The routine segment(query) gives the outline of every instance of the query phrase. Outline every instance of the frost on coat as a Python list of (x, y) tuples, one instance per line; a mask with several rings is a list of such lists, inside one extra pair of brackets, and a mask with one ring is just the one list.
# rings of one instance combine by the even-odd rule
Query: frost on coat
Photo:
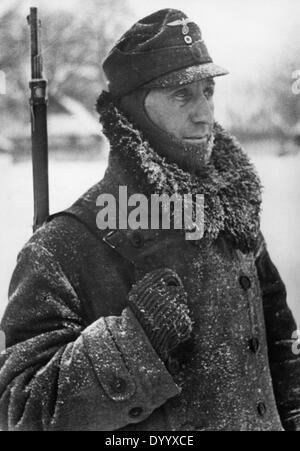
[[(59, 263), (48, 250), (35, 241), (44, 241), (38, 238), (40, 231), (32, 242), (26, 245), (22, 251), (10, 287), (10, 301), (3, 323), (7, 338), (7, 353), (1, 356), (0, 389), (0, 422), (2, 430), (109, 430), (118, 428), (147, 417), (153, 410), (180, 391), (154, 351), (130, 310), (124, 310), (121, 316), (100, 318), (87, 327), (83, 316), (81, 303), (70, 281), (72, 277), (67, 278)], [(143, 409), (138, 417), (131, 416), (130, 411), (142, 405)], [(62, 254), (72, 262), (72, 254), (63, 247)], [(47, 244), (59, 245), (52, 235)], [(119, 392), (117, 387), (121, 380), (126, 389)], [(74, 272), (73, 284), (77, 277)]]
[[(247, 157), (229, 135), (216, 125), (213, 160), (206, 177), (190, 180), (187, 174), (161, 160), (142, 138), (138, 131), (109, 102), (104, 109), (105, 130), (112, 145), (109, 166), (103, 179), (80, 198), (70, 209), (54, 217), (36, 232), (21, 252), (10, 286), (9, 303), (1, 325), (7, 340), (7, 351), (0, 359), (0, 426), (5, 430), (63, 430), (78, 429), (117, 430), (276, 430), (300, 428), (300, 395), (299, 391), (300, 359), (292, 354), (290, 338), (296, 327), (286, 301), (285, 287), (271, 260), (259, 230), (260, 183)], [(178, 274), (183, 283), (195, 326), (195, 351), (190, 360), (179, 374), (172, 376), (155, 353), (145, 333), (127, 306), (128, 294), (132, 286), (148, 272), (158, 268), (170, 268)], [(178, 230), (118, 230), (109, 236), (96, 228), (96, 200), (100, 193), (111, 193), (117, 198), (119, 185), (126, 185), (129, 192), (146, 193), (177, 190), (203, 189), (208, 199), (207, 207), (206, 236), (198, 242), (188, 242)], [(138, 247), (132, 236), (139, 232)], [(260, 346), (253, 346), (255, 337)]]

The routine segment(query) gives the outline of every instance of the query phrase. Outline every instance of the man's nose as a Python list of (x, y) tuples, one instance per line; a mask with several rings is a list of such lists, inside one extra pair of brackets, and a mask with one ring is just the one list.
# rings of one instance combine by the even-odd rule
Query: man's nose
[(212, 125), (214, 121), (214, 110), (212, 102), (209, 102), (205, 96), (203, 95), (202, 95), (197, 98), (191, 112), (191, 118), (192, 122), (196, 123), (200, 123), (200, 122)]

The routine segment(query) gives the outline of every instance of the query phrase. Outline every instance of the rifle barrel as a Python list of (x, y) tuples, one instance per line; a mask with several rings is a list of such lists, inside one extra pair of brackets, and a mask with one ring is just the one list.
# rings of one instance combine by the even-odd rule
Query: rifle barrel
[(33, 182), (34, 202), (34, 209), (33, 232), (42, 225), (49, 215), (49, 197), (48, 174), (48, 143), (47, 120), (47, 81), (43, 79), (41, 47), (40, 40), (40, 30), (41, 26), (39, 21), (37, 8), (31, 7), (28, 21), (30, 26), (31, 46), (31, 63), (32, 79), (29, 84), (31, 92), (30, 102), (31, 110), (31, 127), (32, 149)]

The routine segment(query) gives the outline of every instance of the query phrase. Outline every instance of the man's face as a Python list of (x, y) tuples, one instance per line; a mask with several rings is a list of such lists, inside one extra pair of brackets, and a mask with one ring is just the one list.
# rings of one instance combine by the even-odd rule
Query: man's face
[(148, 115), (153, 122), (161, 129), (188, 143), (201, 144), (207, 143), (212, 132), (214, 117), (214, 105), (213, 101), (214, 87), (215, 83), (213, 78), (208, 78), (203, 80), (179, 87), (158, 89), (152, 89), (147, 96), (145, 100), (145, 107)]

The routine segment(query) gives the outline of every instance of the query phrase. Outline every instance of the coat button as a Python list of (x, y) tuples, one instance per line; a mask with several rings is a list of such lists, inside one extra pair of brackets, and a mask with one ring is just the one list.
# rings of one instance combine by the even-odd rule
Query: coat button
[(257, 353), (259, 349), (260, 344), (258, 338), (254, 337), (252, 337), (249, 341), (249, 346), (250, 350), (254, 353)]
[(264, 416), (265, 415), (267, 408), (266, 410), (266, 406), (264, 402), (259, 402), (257, 406), (257, 409), (260, 416)]
[(241, 275), (239, 278), (239, 282), (241, 286), (244, 290), (248, 290), (249, 289), (251, 285), (251, 281), (250, 281), (249, 277), (248, 277), (245, 275)]
[(120, 394), (124, 392), (126, 388), (126, 384), (127, 385), (124, 379), (116, 377), (116, 378), (111, 381), (110, 386), (111, 389), (113, 393), (118, 394)]
[(130, 241), (133, 246), (137, 248), (141, 247), (143, 245), (144, 241), (142, 234), (138, 232), (133, 232), (130, 238)]
[(175, 277), (171, 277), (167, 282), (167, 284), (166, 282), (167, 286), (172, 287), (176, 287), (180, 286), (180, 284), (179, 280)]
[(142, 414), (143, 410), (141, 407), (134, 407), (136, 408), (132, 408), (129, 412), (129, 416), (132, 418), (136, 418), (140, 416)]

